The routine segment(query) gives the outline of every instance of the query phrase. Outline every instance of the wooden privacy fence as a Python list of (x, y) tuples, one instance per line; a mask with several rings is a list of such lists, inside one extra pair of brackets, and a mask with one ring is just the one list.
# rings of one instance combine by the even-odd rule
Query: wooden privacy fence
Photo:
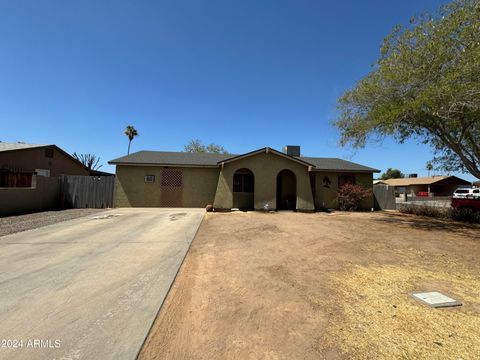
[(395, 187), (393, 186), (378, 184), (373, 186), (374, 200), (376, 210), (395, 210), (396, 208), (395, 191)]
[(60, 205), (62, 209), (71, 208), (102, 208), (113, 207), (113, 196), (115, 176), (70, 176), (62, 175), (59, 180), (60, 200)]

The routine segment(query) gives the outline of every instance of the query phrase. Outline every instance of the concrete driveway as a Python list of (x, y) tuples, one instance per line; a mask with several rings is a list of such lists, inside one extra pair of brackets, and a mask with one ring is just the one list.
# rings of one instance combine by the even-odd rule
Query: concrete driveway
[(204, 209), (135, 209), (116, 209), (90, 216), (11, 235), (0, 237), (0, 359), (135, 359), (175, 276), (203, 217)]

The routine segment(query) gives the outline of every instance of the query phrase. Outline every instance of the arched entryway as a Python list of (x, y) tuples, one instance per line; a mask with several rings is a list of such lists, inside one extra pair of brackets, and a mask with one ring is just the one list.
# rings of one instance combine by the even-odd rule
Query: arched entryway
[(254, 209), (254, 174), (249, 169), (243, 168), (236, 171), (233, 177), (233, 208), (237, 208), (243, 210), (250, 210)]
[(277, 176), (277, 210), (296, 210), (296, 200), (297, 196), (296, 183), (296, 176), (292, 171), (284, 169)]

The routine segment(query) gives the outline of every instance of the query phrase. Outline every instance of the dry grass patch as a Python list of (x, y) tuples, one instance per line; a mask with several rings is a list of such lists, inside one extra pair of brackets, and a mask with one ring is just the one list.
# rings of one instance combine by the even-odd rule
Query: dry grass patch
[[(480, 355), (480, 282), (478, 268), (472, 269), (451, 261), (446, 262), (433, 258), (429, 265), (420, 267), (408, 262), (402, 265), (389, 265), (355, 266), (343, 275), (332, 280), (337, 290), (340, 309), (338, 317), (332, 319), (324, 347), (339, 347), (348, 358), (357, 359), (478, 359)], [(407, 295), (415, 290), (437, 290), (429, 286), (441, 287), (443, 291), (463, 301), (464, 306), (456, 308), (435, 309), (419, 303)]]
[[(217, 359), (302, 359), (309, 360), (378, 359), (480, 359), (480, 227), (395, 213), (358, 213), (306, 214), (283, 212), (269, 214), (251, 213), (210, 214), (206, 217), (139, 357), (143, 360), (176, 359), (212, 360)], [(416, 291), (437, 290), (465, 303), (461, 308), (433, 309), (411, 298), (408, 293)]]

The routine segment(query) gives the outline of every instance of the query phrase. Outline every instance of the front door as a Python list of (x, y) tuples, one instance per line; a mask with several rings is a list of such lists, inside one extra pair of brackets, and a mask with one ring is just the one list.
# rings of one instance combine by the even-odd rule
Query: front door
[(296, 185), (296, 176), (292, 171), (288, 170), (282, 170), (277, 176), (277, 210), (296, 210), (296, 200), (297, 196)]

